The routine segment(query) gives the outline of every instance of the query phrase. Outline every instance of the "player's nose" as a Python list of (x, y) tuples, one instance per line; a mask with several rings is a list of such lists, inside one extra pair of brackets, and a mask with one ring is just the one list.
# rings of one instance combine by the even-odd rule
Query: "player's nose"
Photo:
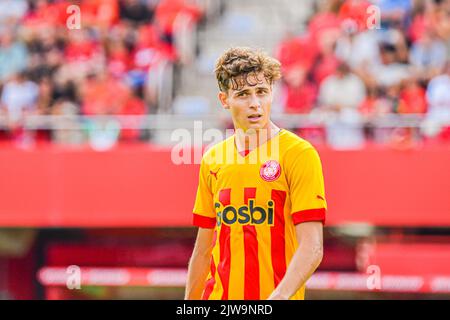
[(252, 94), (251, 97), (250, 103), (250, 107), (251, 109), (255, 109), (255, 110), (259, 109), (261, 105), (259, 100), (256, 94)]

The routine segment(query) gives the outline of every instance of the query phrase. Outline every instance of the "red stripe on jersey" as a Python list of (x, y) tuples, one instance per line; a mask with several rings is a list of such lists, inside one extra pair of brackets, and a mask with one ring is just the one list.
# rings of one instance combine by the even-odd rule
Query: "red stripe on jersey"
[(244, 188), (244, 202), (247, 206), (248, 204), (249, 199), (255, 199), (256, 197), (256, 188)]
[(274, 283), (275, 289), (279, 283), (284, 276), (286, 269), (285, 235), (285, 227), (284, 208), (286, 197), (286, 192), (279, 190), (272, 190), (272, 200), (275, 202), (274, 207), (274, 225), (271, 229), (271, 252), (272, 264), (274, 275)]
[(204, 228), (214, 228), (216, 224), (216, 218), (213, 218), (204, 216), (197, 214), (194, 213), (193, 216), (193, 225), (196, 226)]
[(244, 151), (240, 151), (239, 154), (244, 157), (247, 156), (250, 151), (251, 150), (242, 150)]
[[(223, 289), (222, 300), (228, 300), (229, 283), (230, 269), (231, 258), (230, 245), (230, 227), (222, 223), (221, 223), (219, 239), (220, 249), (220, 259), (217, 270), (221, 280)], [(224, 207), (230, 204), (231, 189), (222, 189), (219, 194), (219, 200)]]
[(224, 190), (220, 190), (219, 195), (219, 199), (220, 203), (224, 206), (226, 206), (230, 205), (231, 201), (231, 189), (222, 189)]
[(215, 258), (211, 257), (210, 267), (211, 273), (211, 277), (206, 283), (202, 299), (204, 300), (208, 300), (213, 290), (215, 283), (215, 276), (216, 268), (214, 263), (214, 259)]
[(312, 209), (300, 211), (293, 213), (292, 214), (293, 222), (295, 225), (304, 222), (315, 221), (319, 221), (325, 224), (326, 214), (326, 209), (324, 208), (321, 208), (317, 209)]
[[(245, 264), (245, 271), (244, 294), (244, 300), (260, 300), (260, 289), (259, 268), (258, 245), (256, 230), (255, 226), (247, 225), (243, 227), (244, 242)], [(256, 188), (244, 188), (244, 201), (248, 206), (249, 199), (255, 199), (256, 195)]]
[[(204, 300), (208, 300), (213, 290), (216, 281), (215, 280), (216, 267), (214, 262), (214, 258), (212, 254), (211, 258), (210, 267), (211, 277), (206, 283), (202, 299)], [(212, 247), (214, 247), (217, 239), (217, 231), (214, 231), (214, 234), (212, 243), (213, 243)]]

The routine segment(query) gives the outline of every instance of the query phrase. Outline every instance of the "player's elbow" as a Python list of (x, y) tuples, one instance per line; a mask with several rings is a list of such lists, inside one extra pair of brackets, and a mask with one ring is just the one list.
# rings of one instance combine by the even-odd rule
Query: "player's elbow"
[(323, 246), (322, 244), (318, 244), (314, 249), (314, 256), (316, 261), (317, 267), (319, 266), (322, 261), (323, 257)]
[(312, 256), (316, 266), (316, 268), (319, 266), (323, 259), (324, 252), (323, 251), (323, 244), (321, 243), (317, 243), (313, 245), (311, 249)]
[(213, 249), (214, 245), (213, 237), (214, 235), (214, 230), (212, 229), (208, 229), (200, 228), (198, 232), (197, 238), (194, 247), (192, 256), (196, 258), (203, 259), (209, 259)]
[(213, 244), (205, 244), (201, 245), (196, 245), (193, 251), (193, 257), (203, 259), (209, 259), (212, 253), (213, 248)]

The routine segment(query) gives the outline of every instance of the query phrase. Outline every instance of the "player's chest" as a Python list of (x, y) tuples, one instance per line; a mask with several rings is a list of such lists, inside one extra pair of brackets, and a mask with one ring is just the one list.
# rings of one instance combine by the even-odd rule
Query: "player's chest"
[(285, 190), (288, 188), (283, 168), (279, 162), (274, 160), (268, 160), (268, 161), (251, 164), (237, 164), (219, 165), (217, 164), (210, 167), (210, 177), (211, 189), (216, 196), (221, 190), (227, 189), (231, 189), (237, 192), (240, 190), (256, 188), (261, 192), (268, 192), (273, 189), (278, 190)]

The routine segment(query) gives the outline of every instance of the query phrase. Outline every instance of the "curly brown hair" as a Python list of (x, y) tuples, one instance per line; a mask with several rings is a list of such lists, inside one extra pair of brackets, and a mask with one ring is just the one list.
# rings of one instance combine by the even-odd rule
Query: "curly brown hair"
[(257, 77), (257, 73), (262, 72), (267, 81), (271, 84), (275, 81), (281, 79), (281, 63), (276, 59), (271, 57), (260, 50), (246, 47), (232, 47), (222, 54), (222, 55), (218, 60), (215, 67), (215, 73), (218, 83), (220, 91), (227, 92), (231, 84), (233, 89), (235, 90), (247, 84), (253, 86), (263, 81)]

